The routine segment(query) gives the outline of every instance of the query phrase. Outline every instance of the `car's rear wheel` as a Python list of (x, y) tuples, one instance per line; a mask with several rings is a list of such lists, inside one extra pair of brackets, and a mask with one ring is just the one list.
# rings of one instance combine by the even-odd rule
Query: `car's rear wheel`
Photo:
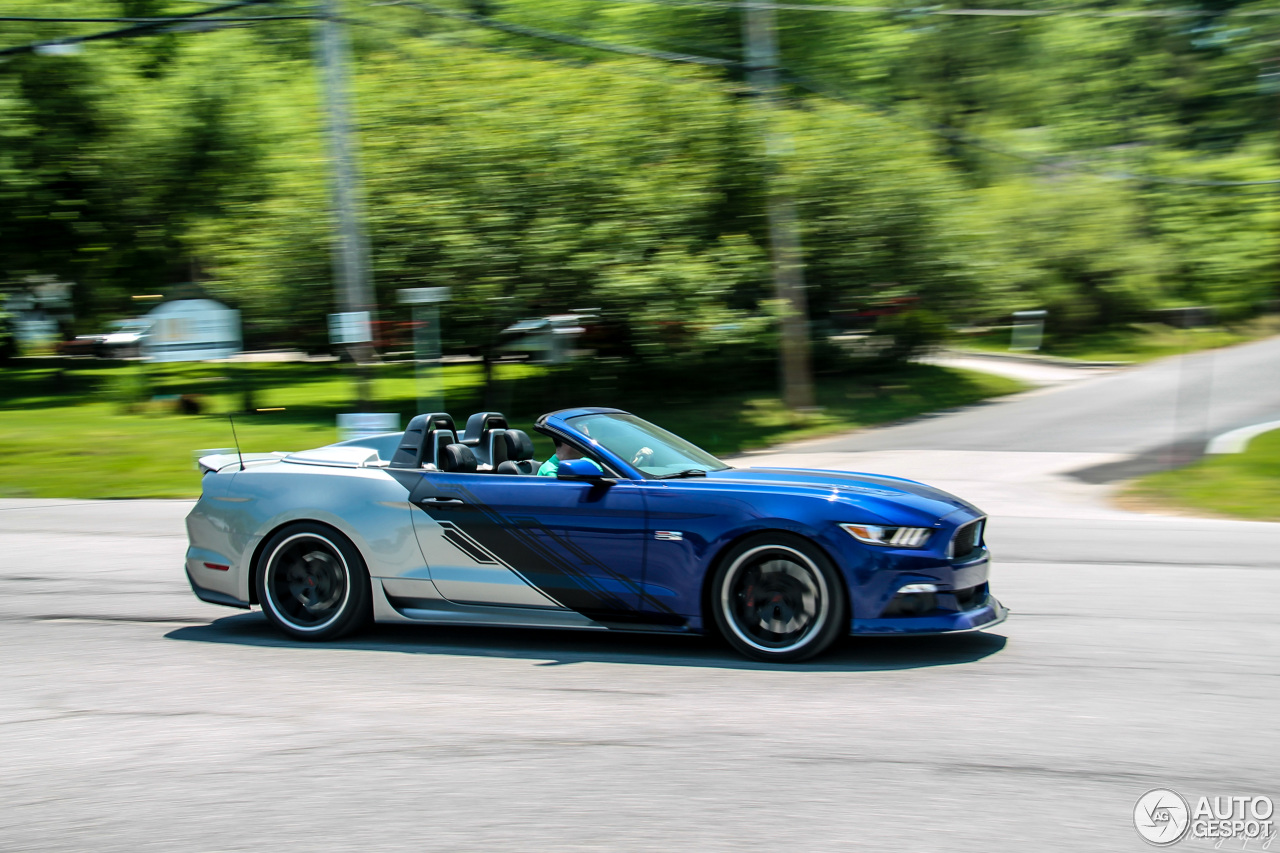
[(354, 545), (337, 531), (316, 523), (299, 523), (283, 528), (272, 535), (264, 545), (255, 574), (259, 601), (267, 618), (278, 628), (294, 638), (317, 641), (334, 639), (360, 627), (368, 621), (370, 609), (369, 579), (363, 560)]
[(783, 662), (803, 660), (825, 651), (847, 629), (845, 592), (834, 567), (822, 551), (802, 537), (782, 533), (753, 536), (732, 548), (720, 562), (711, 586), (711, 602), (716, 623), (724, 637), (740, 652), (757, 660)]

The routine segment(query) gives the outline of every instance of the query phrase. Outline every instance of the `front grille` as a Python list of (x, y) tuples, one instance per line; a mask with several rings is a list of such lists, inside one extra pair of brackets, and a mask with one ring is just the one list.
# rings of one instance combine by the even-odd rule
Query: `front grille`
[(948, 556), (952, 559), (964, 559), (980, 549), (982, 545), (982, 537), (985, 519), (977, 519), (959, 527), (953, 536), (949, 549)]

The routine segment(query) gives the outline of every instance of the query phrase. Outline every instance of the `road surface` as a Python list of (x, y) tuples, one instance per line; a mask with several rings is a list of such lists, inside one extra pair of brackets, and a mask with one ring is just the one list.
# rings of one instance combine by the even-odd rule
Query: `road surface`
[(925, 418), (911, 424), (859, 432), (806, 445), (813, 452), (889, 450), (984, 450), (1038, 452), (1095, 452), (1137, 455), (1177, 443), (1203, 441), (1214, 434), (1249, 424), (1280, 418), (1280, 384), (1275, 377), (1280, 368), (1280, 339), (1276, 337), (1236, 347), (1179, 356), (1077, 382), (997, 401), (949, 416)]
[(183, 502), (70, 502), (0, 501), (0, 684), (0, 849), (77, 851), (582, 850), (1143, 850), (1130, 820), (1134, 800), (1147, 789), (1167, 785), (1189, 795), (1269, 794), (1280, 800), (1273, 748), (1280, 683), (1278, 525), (1162, 519), (992, 519), (996, 592), (1015, 613), (993, 632), (933, 639), (849, 640), (818, 661), (796, 666), (754, 665), (709, 640), (521, 631), (384, 628), (325, 647), (290, 642), (272, 632), (261, 617), (199, 603), (181, 578)]
[[(737, 464), (823, 465), (917, 476), (976, 500), (992, 514), (993, 590), (1014, 613), (991, 632), (936, 638), (849, 640), (818, 660), (795, 666), (755, 665), (708, 639), (388, 626), (329, 646), (298, 644), (271, 632), (261, 616), (198, 603), (182, 578), (184, 501), (0, 501), (0, 850), (81, 851), (671, 851), (1138, 851), (1148, 849), (1133, 827), (1133, 804), (1149, 788), (1170, 787), (1189, 797), (1280, 795), (1275, 739), (1280, 693), (1280, 525), (1138, 516), (1108, 506), (1106, 478), (1082, 480), (1069, 471), (1125, 463), (1179, 439), (1278, 416), (1280, 387), (1270, 379), (1280, 342), (1272, 341), (1100, 377), (950, 415), (736, 460)], [(1188, 840), (1178, 850), (1212, 849)]]

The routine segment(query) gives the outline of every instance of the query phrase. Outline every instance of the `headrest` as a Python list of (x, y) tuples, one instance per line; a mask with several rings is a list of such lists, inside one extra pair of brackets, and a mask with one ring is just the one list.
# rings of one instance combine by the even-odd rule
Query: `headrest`
[(437, 428), (431, 432), (432, 449), (431, 456), (439, 470), (447, 470), (444, 466), (442, 457), (446, 448), (457, 443), (457, 435), (451, 430)]
[(531, 459), (534, 454), (534, 446), (531, 438), (524, 431), (516, 429), (508, 429), (499, 436), (504, 446), (506, 460), (521, 461)]
[(453, 417), (447, 413), (441, 412), (436, 413), (422, 414), (414, 418), (415, 422), (421, 419), (427, 424), (427, 430), (433, 430), (440, 428), (444, 428), (450, 431), (456, 431), (456, 427)]
[(437, 464), (441, 471), (467, 473), (474, 473), (477, 469), (477, 459), (470, 448), (462, 444), (454, 443), (442, 448)]
[(433, 462), (435, 454), (435, 444), (427, 439), (431, 433), (440, 428), (447, 428), (452, 435), (454, 424), (452, 417), (446, 413), (419, 414), (411, 419), (403, 434), (399, 445), (389, 465), (394, 468), (419, 468), (426, 462)]
[(472, 446), (478, 444), (486, 431), (495, 428), (507, 428), (508, 422), (504, 415), (498, 412), (477, 412), (468, 418), (463, 441)]

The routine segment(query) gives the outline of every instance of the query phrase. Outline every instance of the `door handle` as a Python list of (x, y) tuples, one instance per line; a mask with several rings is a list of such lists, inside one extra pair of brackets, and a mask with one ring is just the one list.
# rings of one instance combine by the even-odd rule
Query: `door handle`
[(425, 502), (434, 505), (463, 505), (464, 501), (458, 498), (442, 497), (435, 497)]

